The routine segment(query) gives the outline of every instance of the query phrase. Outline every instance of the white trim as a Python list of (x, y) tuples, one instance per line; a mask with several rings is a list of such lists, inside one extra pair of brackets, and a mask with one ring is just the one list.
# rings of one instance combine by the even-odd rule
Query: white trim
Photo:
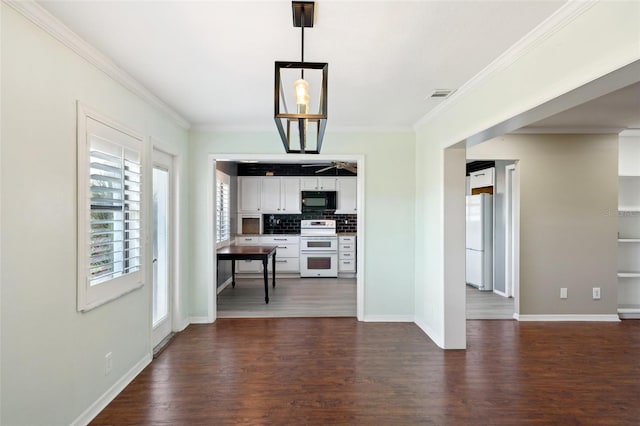
[(215, 321), (211, 321), (208, 316), (199, 316), (195, 317), (191, 317), (189, 320), (189, 323), (192, 324), (209, 324), (214, 322)]
[(33, 0), (3, 0), (5, 3), (67, 47), (118, 83), (151, 105), (168, 115), (181, 127), (187, 130), (191, 127), (190, 123), (121, 68), (116, 65), (112, 60), (85, 41), (55, 17)]
[(567, 2), (545, 20), (509, 48), (482, 70), (464, 84), (415, 123), (413, 127), (416, 130), (437, 115), (451, 106), (455, 100), (469, 92), (502, 70), (506, 68), (560, 30), (595, 5), (598, 0), (586, 0), (584, 1), (571, 1)]
[(640, 136), (640, 129), (627, 129), (619, 133), (619, 136), (623, 137), (632, 136)]
[(152, 354), (147, 354), (139, 361), (126, 373), (119, 379), (101, 396), (92, 404), (77, 418), (70, 425), (88, 425), (110, 402), (114, 400), (117, 395), (124, 390), (126, 386), (130, 384), (152, 361)]
[(566, 128), (524, 127), (510, 133), (519, 134), (618, 134), (622, 131), (620, 127), (611, 128), (601, 127), (584, 127)]
[(493, 291), (494, 293), (498, 295), (506, 298), (507, 297), (508, 297), (506, 293), (501, 291), (494, 288)]
[(415, 319), (414, 315), (365, 315), (363, 322), (386, 322), (390, 323), (391, 322), (415, 322)]
[(543, 315), (532, 315), (514, 314), (514, 319), (525, 322), (542, 321), (569, 321), (574, 322), (578, 321), (583, 322), (618, 322), (620, 320), (617, 314), (565, 314)]
[[(219, 286), (217, 286), (216, 294), (220, 294), (228, 285), (232, 283), (232, 277), (229, 277), (224, 283)], [(277, 273), (276, 276), (277, 277), (278, 277)], [(237, 277), (237, 274), (236, 275)]]
[(437, 333), (422, 320), (415, 318), (414, 322), (436, 345), (442, 349), (445, 349), (444, 340), (441, 334)]
[[(240, 125), (223, 125), (201, 124), (191, 126), (191, 130), (197, 132), (209, 132), (232, 133), (238, 132), (261, 133), (269, 132), (274, 133), (274, 137), (278, 137), (275, 125), (250, 125), (246, 126)], [(411, 125), (403, 126), (332, 126), (328, 124), (325, 135), (343, 133), (409, 133), (413, 134), (414, 130)]]
[(356, 307), (358, 321), (364, 321), (365, 303), (365, 275), (364, 270), (365, 260), (365, 185), (364, 181), (365, 171), (365, 156), (361, 154), (344, 155), (320, 154), (301, 154), (294, 157), (286, 154), (232, 154), (209, 153), (208, 157), (207, 178), (207, 255), (207, 290), (209, 322), (213, 322), (217, 316), (217, 307), (216, 302), (217, 296), (215, 279), (217, 270), (215, 259), (215, 210), (213, 206), (213, 197), (215, 185), (215, 179), (216, 161), (234, 161), (253, 160), (281, 162), (332, 161), (341, 161), (356, 162), (358, 170), (357, 179), (357, 212), (358, 216), (357, 223), (357, 284)]

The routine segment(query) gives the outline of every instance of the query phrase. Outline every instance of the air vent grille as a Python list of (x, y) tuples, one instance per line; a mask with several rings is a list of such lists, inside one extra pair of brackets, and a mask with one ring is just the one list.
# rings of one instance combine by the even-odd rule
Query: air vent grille
[(443, 99), (449, 97), (454, 91), (455, 90), (447, 89), (437, 89), (433, 91), (433, 93), (428, 97), (431, 99)]

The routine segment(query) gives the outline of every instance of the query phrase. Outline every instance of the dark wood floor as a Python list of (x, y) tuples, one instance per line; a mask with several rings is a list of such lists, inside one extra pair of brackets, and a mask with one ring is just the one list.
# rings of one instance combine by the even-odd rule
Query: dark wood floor
[(468, 321), (468, 349), (464, 351), (442, 351), (412, 323), (360, 323), (351, 318), (267, 318), (261, 319), (220, 319), (211, 325), (192, 325), (179, 335), (92, 423), (96, 425), (286, 425), (599, 425), (638, 425), (640, 420), (640, 321), (626, 321), (618, 323), (520, 323), (516, 321)]

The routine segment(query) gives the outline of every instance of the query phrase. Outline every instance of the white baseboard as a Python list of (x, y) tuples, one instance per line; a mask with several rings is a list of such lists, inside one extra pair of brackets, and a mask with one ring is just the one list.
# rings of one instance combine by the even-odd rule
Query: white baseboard
[(209, 324), (213, 322), (207, 317), (205, 316), (199, 316), (197, 317), (191, 317), (189, 321), (190, 324)]
[(217, 291), (216, 289), (217, 294), (220, 294), (228, 285), (232, 283), (232, 277), (229, 277), (224, 283), (217, 287)]
[(364, 315), (364, 322), (414, 322), (414, 315)]
[(569, 314), (547, 315), (532, 315), (514, 314), (514, 319), (521, 321), (574, 321), (609, 322), (618, 322), (620, 320), (617, 314)]
[(152, 359), (152, 354), (147, 354), (138, 362), (96, 401), (89, 407), (75, 420), (70, 425), (87, 425), (130, 383), (145, 367), (151, 363)]
[(494, 293), (498, 295), (506, 298), (508, 297), (506, 293), (506, 292), (501, 291), (494, 288), (493, 291)]
[(444, 349), (444, 340), (440, 334), (435, 332), (435, 331), (420, 319), (416, 318), (414, 321), (417, 326), (437, 345), (442, 349)]

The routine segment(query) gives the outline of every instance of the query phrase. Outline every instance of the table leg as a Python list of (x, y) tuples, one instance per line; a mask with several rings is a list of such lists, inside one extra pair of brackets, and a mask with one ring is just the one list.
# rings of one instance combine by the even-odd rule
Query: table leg
[(264, 278), (265, 298), (265, 303), (267, 304), (269, 303), (268, 288), (268, 256), (264, 256), (266, 257), (263, 260), (263, 270)]
[(232, 288), (235, 288), (236, 283), (235, 280), (235, 260), (232, 259), (231, 261), (232, 275)]
[(275, 250), (272, 256), (273, 270), (272, 278), (273, 282), (273, 288), (275, 288), (276, 284), (276, 254)]

